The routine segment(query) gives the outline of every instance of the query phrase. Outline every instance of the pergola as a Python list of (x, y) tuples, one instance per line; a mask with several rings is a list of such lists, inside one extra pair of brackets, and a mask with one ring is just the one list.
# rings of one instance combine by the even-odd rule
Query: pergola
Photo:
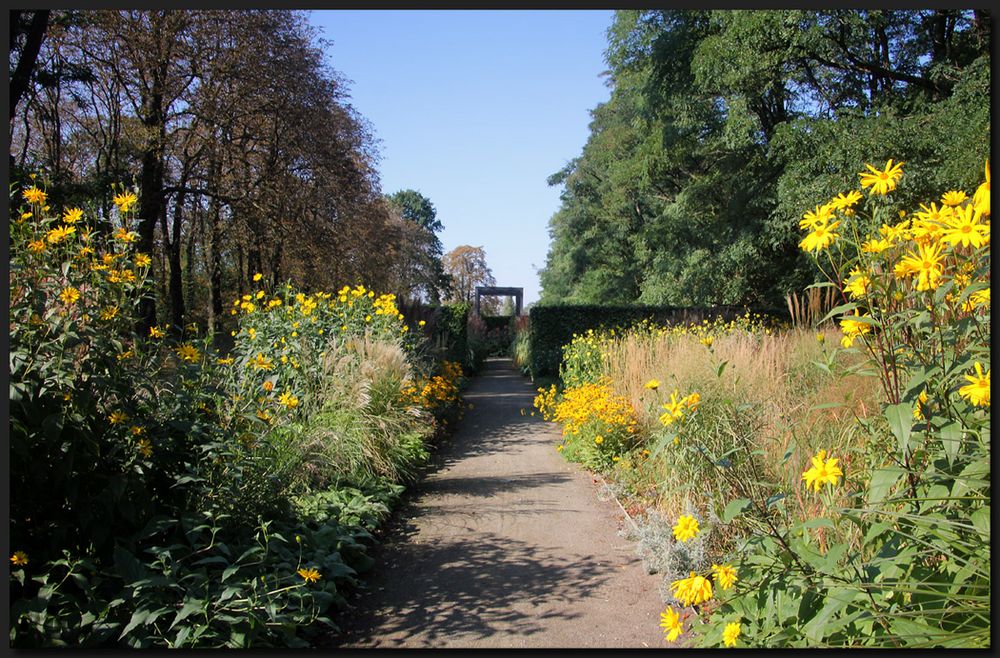
[(481, 315), (480, 304), (481, 297), (484, 295), (491, 296), (511, 296), (515, 298), (515, 310), (514, 317), (518, 317), (521, 315), (523, 299), (523, 288), (519, 287), (494, 287), (476, 286), (475, 312), (477, 316)]

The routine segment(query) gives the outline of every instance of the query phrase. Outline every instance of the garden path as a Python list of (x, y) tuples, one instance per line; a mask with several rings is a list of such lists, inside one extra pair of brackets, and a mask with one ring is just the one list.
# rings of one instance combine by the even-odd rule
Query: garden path
[(365, 578), (368, 587), (351, 602), (356, 608), (339, 619), (344, 631), (335, 641), (337, 646), (365, 648), (440, 648), (665, 647), (658, 616), (663, 608), (658, 590), (659, 576), (646, 574), (631, 542), (618, 535), (620, 512), (614, 502), (598, 500), (595, 480), (581, 468), (564, 460), (554, 448), (559, 441), (559, 428), (530, 414), (534, 392), (530, 382), (514, 369), (509, 359), (491, 359), (463, 393), (466, 401), (473, 404), (449, 441), (439, 448), (426, 478), (414, 487), (377, 550), (375, 572)]

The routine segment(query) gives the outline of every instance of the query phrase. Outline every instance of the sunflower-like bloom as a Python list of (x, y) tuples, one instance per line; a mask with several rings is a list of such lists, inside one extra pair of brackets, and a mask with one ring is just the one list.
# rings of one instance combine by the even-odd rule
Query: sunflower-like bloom
[(683, 515), (678, 518), (677, 522), (672, 528), (674, 537), (681, 542), (685, 542), (695, 537), (699, 531), (699, 525), (697, 519), (690, 515)]
[(989, 242), (990, 226), (980, 222), (982, 215), (976, 212), (974, 207), (970, 205), (958, 209), (949, 220), (941, 236), (941, 241), (956, 246), (970, 246), (974, 248), (978, 248)]
[(859, 191), (853, 190), (846, 194), (842, 193), (830, 201), (828, 205), (832, 206), (835, 209), (841, 210), (852, 207), (864, 197)]
[(986, 216), (990, 216), (990, 170), (989, 161), (987, 160), (985, 166), (985, 182), (981, 184), (974, 194), (973, 203), (976, 213)]
[(965, 379), (971, 383), (964, 386), (959, 389), (959, 395), (968, 400), (975, 406), (990, 406), (990, 369), (983, 372), (981, 364), (978, 361), (974, 363), (975, 375), (964, 375)]
[(32, 204), (41, 205), (45, 203), (47, 196), (45, 192), (35, 186), (31, 186), (23, 191), (22, 195), (25, 200)]
[(861, 251), (867, 253), (880, 253), (891, 247), (892, 245), (891, 241), (884, 239), (878, 239), (872, 238), (861, 244)]
[(844, 288), (852, 298), (857, 299), (864, 297), (868, 292), (871, 285), (871, 280), (864, 271), (858, 268), (853, 268), (849, 274), (849, 279)]
[(965, 201), (968, 198), (966, 193), (962, 191), (951, 190), (944, 193), (941, 198), (942, 203), (946, 206), (956, 207)]
[(667, 607), (661, 615), (660, 627), (661, 626), (668, 641), (674, 641), (683, 631), (679, 613), (674, 611), (672, 607)]
[(943, 258), (940, 244), (918, 245), (918, 252), (910, 251), (894, 270), (898, 279), (916, 274), (918, 278), (916, 289), (920, 291), (931, 290), (938, 288), (940, 278), (944, 271)]
[(184, 361), (192, 363), (196, 363), (200, 358), (200, 353), (198, 349), (189, 343), (184, 343), (176, 348), (175, 350), (178, 356)]
[(659, 417), (660, 422), (665, 426), (667, 426), (678, 420), (683, 418), (684, 399), (678, 400), (678, 392), (676, 389), (671, 395), (671, 399), (668, 404), (660, 405), (667, 411)]
[(879, 170), (868, 164), (865, 166), (870, 170), (867, 172), (859, 172), (861, 184), (862, 188), (872, 187), (872, 193), (882, 195), (894, 190), (898, 181), (902, 176), (902, 161), (893, 165), (892, 159), (889, 159), (884, 170)]
[(729, 565), (721, 565), (713, 564), (711, 568), (714, 574), (716, 583), (721, 589), (728, 590), (734, 585), (737, 580), (737, 573), (735, 568)]
[(836, 458), (826, 459), (827, 454), (826, 450), (822, 449), (811, 459), (812, 467), (803, 473), (802, 479), (806, 481), (807, 488), (813, 487), (814, 491), (819, 491), (821, 486), (826, 483), (834, 486), (838, 483), (838, 478), (843, 475), (842, 471), (837, 465), (840, 459)]
[(296, 573), (306, 582), (315, 582), (319, 580), (321, 576), (318, 570), (314, 568), (299, 568)]
[(73, 224), (79, 221), (82, 217), (83, 213), (82, 209), (77, 207), (69, 209), (65, 212), (63, 217), (63, 221), (68, 224)]
[(725, 647), (731, 647), (735, 646), (737, 639), (741, 633), (741, 627), (739, 622), (733, 622), (727, 624), (723, 632), (723, 639)]
[(840, 325), (844, 336), (841, 342), (844, 347), (850, 347), (856, 338), (871, 331), (872, 325), (857, 318), (866, 316), (846, 316), (840, 319)]
[(708, 600), (712, 598), (713, 593), (710, 581), (702, 576), (696, 574), (692, 570), (689, 577), (671, 582), (671, 589), (675, 598), (685, 606), (696, 605)]
[(813, 251), (818, 252), (828, 248), (840, 235), (834, 231), (840, 224), (840, 220), (827, 224), (821, 224), (813, 227), (812, 231), (799, 243), (800, 248), (805, 251)]
[(128, 192), (117, 195), (113, 198), (113, 202), (117, 207), (121, 213), (127, 213), (138, 200), (136, 195), (132, 192)]
[(806, 212), (799, 224), (800, 229), (813, 229), (818, 226), (827, 224), (833, 217), (834, 207), (830, 204), (826, 204), (822, 206), (816, 206), (814, 210)]
[(659, 388), (660, 384), (659, 380), (655, 379), (651, 379), (645, 383), (644, 387), (651, 390), (656, 390)]

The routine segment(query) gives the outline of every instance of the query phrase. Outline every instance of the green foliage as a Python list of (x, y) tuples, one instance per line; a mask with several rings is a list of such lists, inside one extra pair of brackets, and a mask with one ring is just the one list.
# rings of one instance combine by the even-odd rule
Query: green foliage
[[(822, 11), (784, 10), (619, 10), (607, 36), (611, 99), (594, 109), (589, 138), (580, 155), (548, 180), (562, 187), (561, 206), (550, 220), (551, 248), (540, 276), (543, 303), (780, 306), (787, 291), (799, 291), (817, 278), (790, 231), (811, 200), (845, 191), (858, 162), (884, 163), (889, 157), (914, 163), (913, 176), (920, 182), (905, 193), (911, 202), (947, 184), (970, 184), (970, 174), (989, 153), (990, 108), (988, 16), (970, 10)], [(879, 66), (873, 65), (872, 52), (882, 53)]]
[[(646, 320), (659, 324), (677, 324), (693, 322), (714, 318), (733, 319), (746, 312), (742, 309), (720, 307), (712, 308), (631, 305), (625, 306), (586, 305), (534, 305), (529, 312), (530, 371), (533, 378), (555, 375), (560, 372), (564, 346), (571, 343), (575, 335), (583, 334), (589, 330), (624, 328)], [(762, 310), (755, 314), (766, 314), (775, 321), (779, 316), (776, 312)]]
[[(729, 502), (725, 516), (732, 528), (753, 528), (736, 552), (740, 582), (708, 619), (698, 616), (692, 625), (702, 646), (719, 645), (725, 623), (743, 623), (746, 643), (761, 646), (985, 647), (990, 645), (990, 499), (990, 432), (989, 371), (980, 368), (990, 360), (990, 301), (976, 294), (989, 288), (990, 243), (957, 246), (936, 242), (940, 265), (940, 277), (917, 283), (895, 266), (925, 240), (922, 231), (935, 221), (920, 217), (897, 224), (886, 249), (876, 254), (860, 250), (860, 241), (872, 238), (873, 218), (895, 216), (894, 199), (880, 200), (873, 194), (862, 213), (842, 217), (843, 236), (819, 256), (823, 269), (846, 273), (856, 268), (872, 277), (861, 295), (836, 278), (831, 282), (855, 301), (833, 312), (846, 318), (867, 317), (865, 332), (845, 328), (844, 349), (860, 341), (868, 372), (881, 381), (882, 408), (856, 425), (868, 440), (860, 447), (836, 456), (845, 471), (807, 495), (816, 502), (809, 518), (794, 515), (777, 499), (793, 493), (746, 490), (742, 498)], [(749, 479), (727, 464), (715, 477), (738, 484)], [(832, 456), (822, 453), (812, 458), (812, 470), (826, 468)], [(989, 213), (976, 201), (975, 224)], [(937, 228), (950, 230), (946, 219)], [(749, 438), (739, 444), (752, 448)]]
[(32, 186), (21, 194), (30, 203), (10, 221), (12, 262), (10, 380), (12, 608), (10, 635), (12, 646), (246, 647), (255, 646), (308, 646), (307, 637), (333, 625), (331, 614), (345, 605), (342, 593), (373, 561), (367, 554), (371, 534), (427, 454), (426, 442), (439, 418), (455, 413), (458, 380), (453, 376), (446, 400), (435, 398), (433, 410), (403, 393), (419, 376), (415, 369), (418, 344), (390, 295), (375, 295), (361, 286), (308, 296), (287, 286), (272, 294), (256, 289), (232, 304), (239, 321), (231, 354), (223, 359), (192, 327), (154, 328), (146, 335), (134, 334), (140, 297), (148, 292), (149, 259), (132, 248), (134, 218), (123, 200), (108, 226), (98, 226), (82, 213), (66, 212), (61, 222), (47, 213), (45, 192)]

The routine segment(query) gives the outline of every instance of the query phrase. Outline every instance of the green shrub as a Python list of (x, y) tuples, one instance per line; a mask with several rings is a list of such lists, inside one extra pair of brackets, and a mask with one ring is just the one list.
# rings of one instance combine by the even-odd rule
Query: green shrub
[[(589, 330), (622, 329), (645, 320), (660, 324), (687, 324), (715, 318), (730, 320), (744, 314), (746, 310), (733, 307), (720, 307), (709, 309), (633, 305), (624, 306), (570, 305), (534, 305), (530, 310), (529, 336), (531, 360), (530, 370), (532, 378), (557, 375), (563, 355), (562, 348), (571, 342), (574, 336), (582, 334)], [(783, 312), (762, 309), (754, 313), (776, 320), (785, 316)]]

